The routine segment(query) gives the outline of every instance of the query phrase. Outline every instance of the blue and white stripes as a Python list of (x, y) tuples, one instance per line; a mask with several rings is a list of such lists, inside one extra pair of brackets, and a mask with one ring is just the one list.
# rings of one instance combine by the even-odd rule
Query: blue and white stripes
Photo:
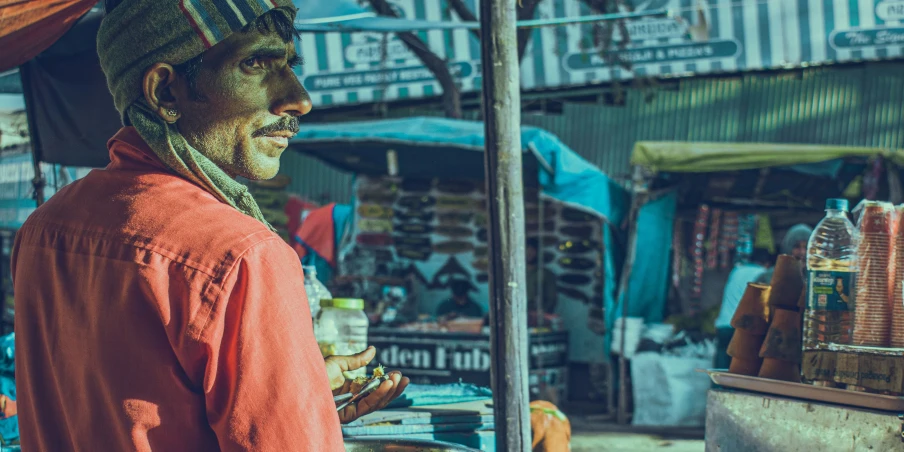
[[(592, 26), (585, 24), (535, 29), (521, 65), (521, 82), (523, 90), (550, 89), (596, 83), (642, 75), (663, 77), (796, 67), (837, 62), (899, 58), (904, 54), (904, 0), (634, 0), (636, 7), (657, 8), (664, 6), (681, 19), (645, 19), (632, 22), (628, 26), (632, 41), (628, 49), (619, 52), (621, 58), (633, 62), (633, 71), (610, 67), (593, 47)], [(422, 97), (438, 94), (440, 89), (414, 56), (408, 52), (397, 38), (368, 33), (303, 34), (302, 49), (308, 64), (298, 72), (317, 104), (323, 106)], [(479, 43), (467, 30), (419, 32), (431, 49), (444, 58), (461, 74), (461, 88), (464, 92), (480, 90)], [(433, 21), (458, 20), (441, 0), (397, 0), (396, 4), (407, 18)], [(575, 17), (591, 13), (581, 0), (543, 0), (537, 7), (537, 18)], [(465, 0), (476, 13), (476, 0)]]

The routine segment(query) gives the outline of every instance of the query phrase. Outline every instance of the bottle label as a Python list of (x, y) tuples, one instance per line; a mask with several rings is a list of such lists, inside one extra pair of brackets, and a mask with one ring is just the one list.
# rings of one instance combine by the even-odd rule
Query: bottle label
[(855, 306), (854, 301), (854, 272), (842, 271), (810, 270), (808, 274), (808, 290), (807, 309), (823, 311), (853, 311)]

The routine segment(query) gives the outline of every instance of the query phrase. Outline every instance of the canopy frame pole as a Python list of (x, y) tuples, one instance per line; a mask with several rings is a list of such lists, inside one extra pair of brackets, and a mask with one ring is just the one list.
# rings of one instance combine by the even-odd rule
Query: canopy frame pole
[(488, 207), (488, 238), (490, 262), (489, 282), (490, 304), (491, 379), (493, 394), (496, 441), (496, 450), (510, 452), (528, 452), (531, 447), (528, 384), (528, 348), (524, 214), (524, 195), (522, 173), (522, 150), (520, 132), (520, 83), (517, 50), (515, 0), (481, 0), (480, 5), (480, 18), (483, 102), (485, 135), (485, 160)]
[[(632, 199), (628, 219), (628, 227), (627, 254), (616, 300), (616, 306), (621, 302), (621, 312), (616, 314), (622, 318), (620, 334), (620, 348), (618, 360), (619, 367), (618, 372), (618, 397), (616, 419), (617, 424), (626, 424), (628, 420), (627, 404), (628, 400), (627, 382), (630, 377), (627, 372), (628, 361), (625, 356), (626, 344), (626, 329), (628, 312), (630, 279), (637, 255), (636, 251), (638, 235), (638, 223), (639, 211), (646, 202), (649, 194), (647, 184), (641, 166), (634, 166), (632, 181)], [(617, 324), (618, 317), (614, 320)]]
[(33, 97), (34, 94), (32, 90), (30, 76), (29, 61), (20, 66), (19, 73), (23, 89), (25, 104), (26, 116), (29, 134), (34, 171), (34, 176), (32, 180), (34, 191), (33, 197), (38, 208), (45, 202), (44, 189), (46, 186), (46, 180), (41, 169), (42, 153), (42, 149), (35, 119), (34, 114), (36, 106)]

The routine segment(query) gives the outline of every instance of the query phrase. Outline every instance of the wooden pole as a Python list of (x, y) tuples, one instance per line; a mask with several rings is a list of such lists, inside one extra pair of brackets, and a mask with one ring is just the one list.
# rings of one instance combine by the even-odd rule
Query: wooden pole
[(520, 139), (520, 86), (516, 31), (516, 0), (481, 0), (480, 15), (483, 100), (485, 128), (485, 161), (488, 199), (490, 275), (491, 380), (493, 392), (496, 441), (496, 450), (510, 452), (530, 451), (530, 431), (528, 385), (528, 351), (524, 217), (522, 167), (522, 149)]

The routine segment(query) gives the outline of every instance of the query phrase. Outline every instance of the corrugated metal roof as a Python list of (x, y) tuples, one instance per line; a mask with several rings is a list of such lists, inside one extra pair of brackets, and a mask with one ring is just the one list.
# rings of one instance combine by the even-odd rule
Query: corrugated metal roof
[[(836, 66), (806, 69), (801, 71), (748, 74), (724, 78), (691, 78), (678, 81), (678, 90), (659, 89), (648, 103), (640, 90), (628, 89), (626, 103), (620, 106), (613, 105), (565, 103), (561, 114), (522, 114), (522, 123), (543, 128), (555, 134), (574, 150), (615, 179), (626, 179), (630, 171), (629, 158), (635, 142), (649, 140), (755, 142), (818, 144), (904, 148), (904, 61), (843, 67)], [(293, 189), (314, 198), (326, 193), (329, 200), (348, 201), (350, 194), (350, 177), (303, 156), (291, 156), (283, 159), (284, 172), (293, 177)], [(408, 109), (389, 109), (389, 116), (429, 113)]]

